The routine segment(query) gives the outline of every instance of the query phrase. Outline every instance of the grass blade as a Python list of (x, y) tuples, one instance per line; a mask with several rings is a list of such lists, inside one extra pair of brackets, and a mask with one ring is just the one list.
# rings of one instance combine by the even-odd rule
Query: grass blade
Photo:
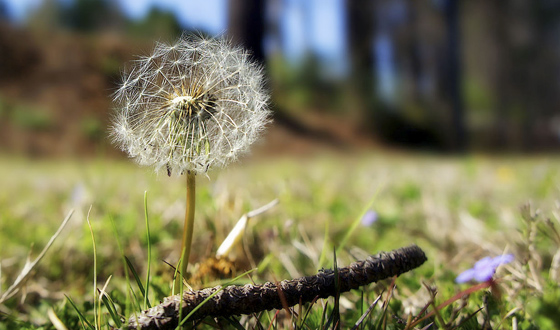
[(53, 325), (57, 330), (68, 330), (68, 329), (65, 325), (58, 317), (54, 311), (53, 308), (49, 308), (47, 312), (47, 315), (49, 319)]
[(335, 284), (336, 294), (334, 298), (334, 306), (333, 310), (334, 318), (333, 320), (334, 324), (333, 323), (334, 329), (340, 330), (340, 319), (341, 321), (340, 312), (340, 282), (338, 268), (336, 250), (333, 251), (334, 264), (334, 268)]
[[(93, 294), (94, 300), (93, 304), (94, 310), (94, 325), (95, 329), (100, 329), (100, 313), (98, 314), (97, 302), (95, 300), (97, 289), (97, 261), (96, 244), (93, 230), (90, 219), (90, 215), (92, 208), (90, 205), (86, 219), (90, 232), (92, 240), (93, 250)], [(99, 320), (97, 319), (99, 315)]]
[(147, 234), (147, 239), (148, 259), (147, 266), (146, 283), (146, 287), (144, 297), (144, 309), (151, 308), (151, 305), (149, 301), (148, 297), (150, 282), (151, 257), (152, 253), (151, 252), (150, 231), (147, 206), (147, 191), (145, 191), (144, 196), (144, 207), (145, 219)]
[(17, 293), (19, 286), (23, 284), (27, 278), (31, 273), (31, 271), (41, 260), (69, 221), (73, 213), (73, 210), (68, 213), (68, 214), (62, 223), (35, 260), (31, 262), (27, 261), (23, 269), (14, 282), (0, 297), (0, 305)]
[(301, 325), (304, 326), (302, 325), (306, 324), (307, 319), (310, 314), (311, 311), (316, 303), (318, 298), (316, 298), (311, 302), (305, 312), (305, 315), (303, 316)]
[(321, 317), (320, 325), (319, 329), (326, 329), (327, 327), (327, 325), (325, 323), (326, 315), (328, 307), (328, 301), (327, 301), (324, 306), (323, 311)]
[(118, 328), (122, 327), (122, 321), (117, 312), (114, 303), (107, 294), (103, 294), (101, 295), (103, 304), (104, 304), (108, 311), (111, 317), (115, 324)]
[(357, 330), (360, 325), (362, 324), (365, 319), (375, 307), (380, 299), (381, 299), (382, 295), (379, 295), (372, 304), (371, 304), (366, 312), (362, 314), (362, 315), (352, 328), (351, 330)]
[(361, 213), (353, 222), (343, 238), (342, 239), (336, 251), (336, 252), (340, 254), (340, 253), (345, 247), (348, 241), (361, 222), (361, 220), (368, 210), (372, 208), (375, 201), (380, 190), (381, 190), (381, 186), (379, 186), (367, 206), (363, 209)]
[(326, 258), (326, 254), (328, 242), (328, 238), (330, 237), (329, 232), (329, 223), (328, 220), (325, 224), (325, 230), (324, 235), (323, 246), (319, 259), (318, 266), (318, 270), (324, 267), (325, 262)]
[(239, 322), (232, 317), (226, 317), (225, 320), (232, 326), (236, 329), (239, 330), (246, 330)]
[(392, 299), (393, 293), (394, 287), (395, 289), (396, 276), (395, 276), (392, 281), (387, 291), (386, 299), (383, 303), (382, 308), (382, 312), (375, 327), (375, 329), (382, 329), (380, 328), (386, 329), (387, 327), (388, 310), (390, 301)]
[[(146, 293), (145, 292), (144, 287), (141, 280), (140, 279), (138, 274), (134, 267), (128, 258), (127, 256), (124, 257), (130, 270), (131, 271), (134, 278), (141, 293), (143, 298), (146, 297)], [(149, 305), (149, 300), (148, 303)]]
[(122, 327), (122, 321), (119, 315), (118, 314), (117, 310), (113, 301), (110, 297), (110, 296), (105, 292), (105, 286), (103, 290), (98, 290), (99, 295), (101, 300), (107, 309), (111, 317), (115, 324), (118, 328)]
[(65, 295), (65, 296), (71, 305), (77, 313), (79, 318), (82, 323), (82, 328), (85, 329), (95, 330), (95, 329), (89, 321), (87, 321), (87, 320), (77, 307), (70, 297)]
[(111, 216), (110, 219), (114, 233), (116, 242), (118, 246), (122, 258), (123, 266), (124, 271), (126, 284), (130, 287), (130, 292), (128, 289), (127, 291), (125, 304), (126, 308), (125, 315), (128, 311), (129, 314), (132, 310), (132, 296), (135, 296), (130, 283), (130, 279), (129, 274), (127, 270), (127, 262), (123, 248), (120, 241), (118, 232), (115, 221)]
[(333, 249), (334, 268), (334, 275), (335, 287), (336, 293), (334, 297), (334, 304), (332, 313), (326, 325), (327, 329), (332, 321), (333, 329), (339, 330), (341, 325), (340, 324), (340, 295), (339, 276), (337, 263), (337, 259), (336, 255), (337, 255), (336, 249)]

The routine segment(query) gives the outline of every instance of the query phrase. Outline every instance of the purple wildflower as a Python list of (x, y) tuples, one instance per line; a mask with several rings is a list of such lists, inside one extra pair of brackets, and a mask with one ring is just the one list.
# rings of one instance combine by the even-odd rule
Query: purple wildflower
[(364, 215), (361, 220), (362, 225), (368, 227), (372, 225), (378, 220), (378, 213), (372, 210), (368, 210)]
[(478, 282), (485, 282), (491, 280), (495, 272), (497, 267), (501, 264), (509, 263), (514, 260), (514, 256), (511, 253), (506, 255), (498, 256), (494, 258), (486, 257), (478, 261), (474, 265), (474, 267), (463, 272), (455, 279), (456, 283), (464, 283), (474, 279)]

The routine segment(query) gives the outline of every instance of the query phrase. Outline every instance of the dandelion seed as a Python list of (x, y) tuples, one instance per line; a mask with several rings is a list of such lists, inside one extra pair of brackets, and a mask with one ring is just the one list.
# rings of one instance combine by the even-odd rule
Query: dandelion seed
[(514, 260), (514, 256), (510, 254), (499, 256), (494, 258), (486, 257), (478, 261), (474, 264), (473, 268), (467, 270), (461, 273), (456, 279), (456, 283), (464, 283), (470, 281), (474, 279), (478, 282), (485, 282), (491, 280), (496, 270), (499, 265), (509, 263)]
[(257, 139), (269, 119), (268, 96), (263, 87), (264, 78), (261, 67), (249, 60), (248, 53), (241, 49), (234, 47), (227, 41), (184, 36), (175, 45), (157, 44), (151, 56), (139, 58), (124, 77), (123, 82), (114, 97), (117, 107), (112, 133), (115, 142), (141, 165), (155, 166), (156, 171), (166, 171), (170, 174), (180, 175), (186, 172), (203, 173), (210, 168), (225, 166), (247, 151), (249, 146)]

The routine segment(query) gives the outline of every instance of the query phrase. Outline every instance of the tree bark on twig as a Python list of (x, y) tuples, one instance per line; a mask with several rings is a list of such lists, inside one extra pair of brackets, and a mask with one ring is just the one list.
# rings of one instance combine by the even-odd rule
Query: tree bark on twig
[(140, 329), (144, 330), (159, 329), (175, 329), (179, 322), (179, 311), (184, 317), (211, 295), (219, 291), (193, 314), (189, 320), (194, 321), (209, 316), (225, 316), (256, 313), (266, 310), (277, 309), (302, 303), (310, 302), (317, 298), (325, 298), (375, 282), (407, 272), (422, 265), (427, 259), (423, 251), (416, 244), (386, 253), (382, 252), (365, 260), (356, 262), (347, 267), (338, 269), (338, 289), (335, 285), (335, 272), (331, 270), (322, 270), (318, 274), (291, 280), (285, 280), (275, 284), (270, 282), (260, 285), (229, 286), (224, 288), (220, 287), (209, 288), (197, 291), (185, 291), (183, 296), (177, 295), (165, 298), (162, 303), (141, 313), (130, 317), (127, 329)]

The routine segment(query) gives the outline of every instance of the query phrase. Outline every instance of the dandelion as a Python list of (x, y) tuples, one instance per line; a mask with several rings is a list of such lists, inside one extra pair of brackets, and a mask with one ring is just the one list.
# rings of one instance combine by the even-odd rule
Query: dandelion
[(182, 264), (181, 271), (184, 276), (192, 239), (192, 228), (194, 216), (195, 174), (205, 173), (212, 168), (225, 166), (246, 152), (251, 144), (256, 140), (268, 121), (270, 112), (267, 107), (268, 95), (264, 89), (264, 79), (262, 68), (250, 60), (247, 52), (222, 39), (208, 39), (183, 35), (174, 45), (158, 43), (150, 56), (139, 58), (128, 72), (124, 74), (123, 80), (114, 97), (117, 107), (112, 129), (112, 135), (115, 142), (141, 165), (153, 166), (157, 172), (165, 171), (169, 176), (187, 174), (187, 208), (183, 235)]
[(458, 283), (464, 283), (470, 281), (474, 279), (478, 282), (486, 282), (491, 280), (496, 270), (499, 265), (509, 263), (514, 260), (514, 256), (510, 254), (499, 256), (494, 258), (486, 257), (478, 261), (474, 265), (474, 267), (463, 272), (454, 280)]

